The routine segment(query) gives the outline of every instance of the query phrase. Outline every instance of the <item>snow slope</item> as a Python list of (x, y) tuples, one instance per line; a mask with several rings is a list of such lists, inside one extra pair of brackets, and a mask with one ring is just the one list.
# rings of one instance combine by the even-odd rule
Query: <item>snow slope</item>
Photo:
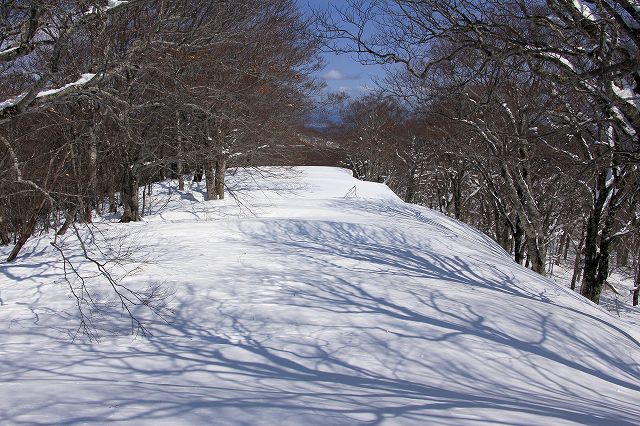
[[(80, 337), (71, 342), (78, 321), (57, 255), (46, 238), (31, 240), (23, 258), (13, 264), (0, 264), (0, 424), (83, 424), (87, 423), (265, 425), (436, 424), (637, 424), (640, 420), (640, 333), (575, 294), (514, 264), (494, 242), (467, 226), (432, 211), (403, 203), (383, 185), (356, 181), (347, 170), (318, 167), (239, 172), (230, 178), (231, 197), (223, 201), (202, 202), (202, 187), (185, 192), (171, 191), (171, 184), (156, 185), (151, 212), (141, 224), (98, 224), (92, 236), (121, 253), (132, 253), (129, 264), (112, 265), (127, 286), (158, 284), (172, 291), (171, 314), (163, 319), (147, 316), (153, 336), (136, 338), (118, 335), (121, 325), (109, 316), (96, 315), (93, 321), (104, 337), (97, 344)], [(77, 253), (72, 237), (61, 241), (69, 254)], [(105, 310), (117, 309), (105, 299), (100, 302)], [(109, 293), (103, 283), (87, 281)]]

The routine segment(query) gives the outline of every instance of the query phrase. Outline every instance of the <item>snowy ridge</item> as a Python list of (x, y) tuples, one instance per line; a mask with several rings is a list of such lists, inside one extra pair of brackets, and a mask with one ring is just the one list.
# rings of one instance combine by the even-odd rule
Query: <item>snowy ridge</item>
[[(96, 314), (94, 321), (105, 337), (98, 343), (69, 341), (77, 325), (57, 259), (46, 238), (31, 240), (26, 256), (14, 264), (2, 264), (0, 278), (0, 423), (63, 424), (83, 423), (269, 425), (432, 424), (637, 424), (640, 413), (640, 333), (575, 294), (513, 263), (500, 247), (478, 231), (428, 209), (403, 203), (385, 185), (356, 181), (347, 170), (323, 167), (241, 170), (229, 177), (229, 194), (225, 201), (203, 202), (201, 185), (181, 193), (171, 182), (156, 186), (145, 222), (125, 225), (102, 223), (93, 237), (113, 243), (114, 250), (135, 252), (130, 265), (114, 268), (130, 286), (158, 283), (173, 291), (167, 322), (148, 316), (153, 337), (135, 339), (118, 335), (119, 323)], [(60, 243), (74, 251), (73, 239), (68, 237)], [(118, 310), (105, 300), (104, 311)]]

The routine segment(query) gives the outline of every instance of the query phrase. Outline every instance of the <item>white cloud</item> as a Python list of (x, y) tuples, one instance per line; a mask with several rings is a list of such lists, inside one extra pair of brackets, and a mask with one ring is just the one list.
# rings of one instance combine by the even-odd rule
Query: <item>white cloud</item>
[(365, 85), (351, 86), (342, 86), (338, 87), (336, 91), (339, 92), (344, 92), (342, 93), (357, 95), (361, 93), (365, 93), (372, 92), (376, 90), (375, 87), (369, 85), (363, 84)]
[(331, 69), (324, 74), (321, 76), (326, 80), (343, 80), (347, 78), (347, 76), (341, 72), (335, 69)]
[(359, 85), (356, 89), (362, 92), (372, 92), (376, 90), (376, 88), (372, 86), (366, 84), (362, 85)]

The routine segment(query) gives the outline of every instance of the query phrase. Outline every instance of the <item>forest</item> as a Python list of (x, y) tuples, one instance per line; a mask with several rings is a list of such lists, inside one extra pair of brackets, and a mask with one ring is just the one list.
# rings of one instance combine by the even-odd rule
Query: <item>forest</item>
[[(190, 182), (205, 181), (208, 201), (225, 196), (225, 171), (234, 168), (277, 164), (298, 165), (322, 163), (350, 168), (358, 179), (386, 184), (407, 202), (430, 207), (478, 228), (499, 243), (519, 263), (544, 276), (562, 261), (574, 265), (570, 287), (597, 304), (606, 288), (612, 268), (632, 270), (634, 306), (640, 297), (640, 138), (640, 8), (634, 0), (428, 0), (350, 1), (318, 6), (306, 15), (293, 0), (2, 0), (0, 12), (0, 245), (12, 246), (7, 263), (19, 258), (26, 242), (35, 235), (80, 233), (98, 216), (110, 215), (122, 223), (141, 221), (153, 183), (175, 178), (181, 191)], [(323, 65), (322, 52), (349, 55), (362, 63), (384, 65), (389, 71), (375, 90), (361, 97), (325, 92), (317, 74)], [(338, 115), (319, 130), (309, 130), (309, 118), (322, 109)], [(298, 152), (292, 149), (308, 139), (336, 142)]]
[(354, 2), (339, 11), (340, 20), (324, 13), (320, 25), (328, 45), (336, 51), (353, 54), (365, 63), (387, 64), (393, 68), (380, 84), (382, 90), (356, 99), (336, 95), (341, 119), (330, 131), (345, 145), (348, 163), (360, 179), (386, 183), (406, 201), (428, 206), (472, 225), (494, 238), (518, 262), (545, 276), (561, 261), (574, 260), (570, 287), (597, 304), (604, 288), (615, 290), (607, 281), (612, 267), (633, 267), (635, 280), (633, 304), (638, 305), (640, 243), (638, 162), (640, 158), (640, 8), (629, 0), (427, 1)]

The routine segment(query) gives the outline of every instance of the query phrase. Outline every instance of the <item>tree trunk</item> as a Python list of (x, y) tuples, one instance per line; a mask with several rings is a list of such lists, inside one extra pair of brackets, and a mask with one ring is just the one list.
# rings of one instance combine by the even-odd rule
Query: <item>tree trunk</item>
[[(579, 281), (582, 273), (582, 264), (583, 260), (582, 258), (585, 241), (585, 229), (588, 224), (584, 224), (581, 228), (581, 232), (580, 239), (576, 248), (576, 253), (574, 261), (574, 266), (573, 273), (570, 286), (571, 290), (575, 290), (577, 282)], [(567, 239), (570, 240), (570, 238)]]
[(619, 243), (616, 250), (616, 265), (620, 267), (624, 267), (628, 266), (629, 254), (629, 252), (627, 244), (625, 244), (625, 241), (620, 241), (620, 245)]
[(92, 207), (97, 207), (98, 203), (97, 186), (97, 137), (93, 125), (90, 130), (89, 153), (89, 199), (90, 201), (87, 206), (87, 210), (85, 213), (85, 219), (87, 222), (91, 222), (91, 211)]
[(208, 201), (217, 199), (216, 184), (216, 176), (215, 165), (213, 161), (208, 160), (205, 162), (205, 166), (206, 192)]
[(140, 212), (141, 217), (144, 217), (145, 215), (146, 206), (147, 194), (148, 186), (144, 185), (143, 187), (142, 202), (142, 206)]
[(196, 165), (196, 166), (193, 178), (193, 182), (199, 183), (202, 181), (204, 172), (204, 167), (200, 165)]
[(511, 232), (510, 228), (503, 217), (498, 208), (495, 202), (493, 206), (494, 208), (494, 216), (495, 238), (499, 245), (507, 251), (511, 250), (510, 249), (510, 240), (509, 235)]
[(409, 203), (413, 203), (415, 198), (415, 187), (416, 185), (415, 180), (416, 166), (413, 166), (409, 171), (408, 175), (408, 179), (405, 194), (405, 202)]
[(575, 290), (576, 286), (576, 284), (580, 278), (582, 271), (581, 265), (582, 261), (582, 255), (581, 251), (577, 253), (574, 261), (574, 265), (572, 277), (570, 285), (571, 290)]
[(610, 236), (612, 224), (607, 220), (601, 232), (600, 243), (598, 244), (597, 239), (593, 235), (589, 235), (589, 232), (593, 233), (597, 233), (597, 228), (594, 224), (590, 226), (587, 232), (588, 235), (585, 247), (585, 266), (581, 294), (597, 304), (599, 303), (602, 290), (609, 275), (610, 243), (611, 241)]
[(609, 215), (606, 220), (600, 241), (599, 255), (596, 278), (595, 279), (594, 286), (591, 293), (588, 293), (588, 297), (595, 303), (599, 304), (600, 296), (609, 275), (609, 272), (611, 240), (610, 236), (613, 224), (612, 225), (611, 215)]
[(26, 242), (32, 235), (35, 229), (37, 222), (39, 213), (44, 206), (47, 200), (44, 197), (35, 209), (33, 213), (29, 220), (25, 224), (21, 230), (20, 235), (14, 247), (6, 260), (7, 262), (11, 262), (16, 259), (16, 258)]
[(516, 218), (515, 228), (515, 232), (513, 234), (514, 254), (514, 258), (515, 262), (522, 265), (524, 258), (524, 249), (523, 251), (524, 246), (523, 241), (524, 237), (524, 233), (520, 224), (520, 219)]
[(183, 151), (183, 143), (181, 131), (181, 121), (180, 113), (176, 111), (176, 118), (177, 140), (177, 147), (176, 145), (177, 155), (176, 171), (178, 182), (178, 190), (183, 191), (185, 187), (184, 176)]
[(82, 215), (83, 219), (82, 222), (85, 223), (92, 223), (92, 209), (91, 204), (83, 203), (83, 210)]
[[(181, 147), (180, 149), (179, 157), (177, 162), (176, 169), (178, 184), (178, 190), (183, 191), (184, 191), (185, 187), (184, 172), (184, 167), (183, 162), (181, 156)], [(181, 142), (179, 142), (180, 146), (181, 146)]]
[(109, 199), (109, 212), (112, 213), (116, 213), (118, 208), (118, 205), (116, 196), (115, 191), (113, 187), (113, 183), (110, 184), (108, 197)]
[(8, 245), (11, 241), (8, 233), (4, 225), (4, 222), (2, 216), (0, 216), (0, 245)]
[(178, 189), (182, 191), (184, 191), (185, 187), (185, 182), (183, 172), (181, 171), (182, 167), (182, 165), (180, 161), (178, 169), (180, 172), (180, 174), (178, 176)]
[(526, 237), (527, 259), (531, 265), (531, 269), (542, 275), (546, 275), (546, 247), (544, 241), (544, 224), (533, 193), (531, 191), (531, 185), (528, 181), (529, 173), (523, 164), (513, 170), (505, 164), (503, 167), (503, 175), (505, 179), (509, 197), (517, 214), (520, 219), (520, 225)]
[(596, 288), (596, 278), (599, 261), (598, 244), (598, 231), (599, 213), (595, 208), (589, 218), (586, 232), (584, 253), (585, 251), (584, 268), (581, 292), (582, 295), (597, 303), (599, 300), (599, 292)]
[(225, 178), (226, 164), (227, 160), (224, 156), (220, 156), (217, 160), (215, 164), (215, 188), (217, 197), (221, 200), (224, 199), (224, 188)]
[(74, 221), (77, 209), (76, 207), (73, 208), (68, 210), (65, 215), (65, 221), (61, 227), (57, 232), (56, 234), (59, 235), (64, 235), (73, 222)]
[(454, 213), (454, 217), (459, 220), (464, 221), (463, 217), (462, 206), (462, 172), (457, 172), (459, 173), (455, 174), (452, 180), (452, 190)]
[(527, 237), (527, 256), (531, 263), (531, 269), (541, 275), (546, 275), (546, 250), (543, 239), (538, 234), (533, 238)]
[(121, 195), (124, 212), (120, 222), (125, 223), (139, 221), (140, 219), (138, 189), (139, 189), (137, 177), (133, 171), (131, 165), (125, 169), (122, 185)]
[(0, 230), (0, 245), (2, 245), (4, 246), (9, 244), (10, 242), (10, 238), (7, 232), (3, 230)]
[[(597, 194), (593, 204), (593, 208), (589, 218), (585, 240), (585, 264), (582, 283), (581, 294), (598, 305), (601, 293), (609, 273), (609, 262), (612, 230), (614, 226), (615, 210), (612, 206), (616, 203), (615, 181), (610, 185), (607, 170), (600, 172), (596, 180), (595, 194)], [(607, 205), (610, 206), (603, 221), (602, 215)]]
[(20, 251), (32, 234), (35, 228), (37, 221), (37, 214), (34, 213), (27, 223), (25, 225), (21, 231), (20, 235), (14, 247), (6, 260), (7, 262), (11, 262), (15, 260)]
[[(572, 230), (568, 234), (566, 239), (565, 240), (565, 244), (563, 250), (563, 260), (567, 260), (570, 246)], [(583, 229), (581, 238), (580, 240), (582, 241), (584, 234), (584, 229)]]
[(635, 288), (633, 292), (633, 296), (632, 300), (633, 306), (638, 306), (640, 297), (640, 262), (638, 262), (638, 266), (636, 270)]
[(566, 227), (563, 231), (557, 246), (556, 249), (555, 261), (555, 265), (560, 265), (561, 258), (566, 242), (569, 237)]

